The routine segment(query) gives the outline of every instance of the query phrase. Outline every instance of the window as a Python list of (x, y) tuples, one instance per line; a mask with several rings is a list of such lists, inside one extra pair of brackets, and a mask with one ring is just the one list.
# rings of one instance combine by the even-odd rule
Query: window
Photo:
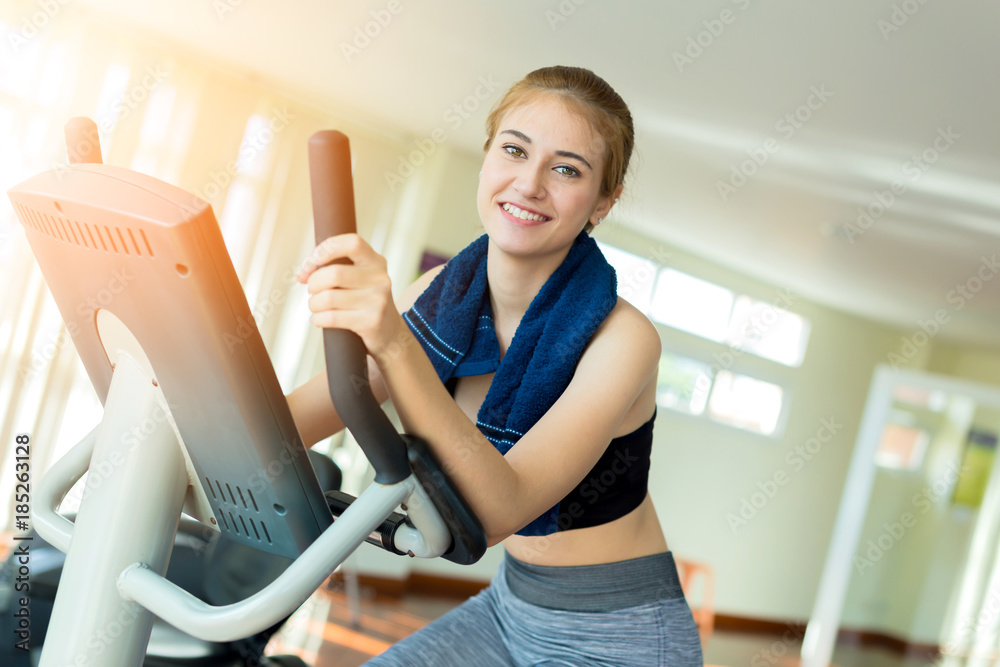
[(655, 320), (672, 327), (718, 342), (725, 341), (733, 304), (733, 295), (731, 291), (672, 269), (665, 269), (660, 272), (656, 285), (650, 314)]
[(886, 423), (875, 457), (876, 465), (886, 468), (904, 470), (914, 470), (920, 467), (930, 437), (926, 430), (912, 426), (895, 423)]
[(736, 301), (729, 324), (726, 342), (738, 349), (793, 367), (801, 365), (809, 333), (809, 323), (804, 318), (774, 305), (745, 296), (740, 296)]
[[(728, 289), (617, 248), (597, 243), (618, 274), (618, 293), (658, 323), (725, 346), (734, 351), (746, 352), (789, 367), (798, 367), (802, 363), (810, 331), (807, 319), (778, 306), (790, 304), (790, 298), (778, 291), (774, 304), (737, 294)], [(660, 358), (657, 389), (657, 403), (670, 409), (772, 437), (778, 430), (785, 403), (785, 390), (779, 385), (746, 375), (741, 375), (700, 360), (688, 358), (665, 351)]]
[(708, 364), (665, 352), (660, 359), (657, 383), (657, 404), (690, 414), (699, 415), (703, 413), (707, 402), (712, 380), (712, 372)]
[(709, 416), (716, 421), (766, 435), (774, 435), (782, 408), (783, 390), (780, 386), (743, 375), (739, 375), (726, 371), (720, 371), (713, 386), (709, 404)]
[(738, 296), (728, 289), (671, 268), (659, 267), (653, 261), (613, 247), (598, 243), (605, 256), (615, 269), (618, 276), (618, 293), (652, 319), (664, 325), (792, 367), (799, 367), (804, 357), (810, 331), (809, 320), (778, 306), (790, 304), (790, 297), (779, 290), (773, 304), (743, 295)]
[(608, 261), (615, 269), (618, 283), (618, 294), (644, 313), (649, 313), (658, 266), (651, 261), (625, 251), (598, 242), (598, 245)]

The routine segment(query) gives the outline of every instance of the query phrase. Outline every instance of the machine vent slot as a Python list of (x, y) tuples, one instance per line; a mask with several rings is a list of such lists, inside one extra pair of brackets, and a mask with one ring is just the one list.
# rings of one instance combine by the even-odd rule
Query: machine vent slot
[(251, 490), (217, 479), (213, 480), (205, 476), (205, 480), (213, 500), (219, 503), (220, 507), (218, 514), (226, 531), (232, 532), (250, 539), (273, 544), (270, 534), (263, 520), (249, 515), (251, 511), (260, 515), (259, 507)]
[[(250, 510), (252, 505), (252, 509), (259, 514), (259, 508), (251, 490), (249, 489), (243, 490), (239, 485), (235, 485), (217, 480), (212, 481), (207, 476), (205, 479), (214, 499), (228, 505), (231, 505), (238, 509)], [(246, 499), (249, 497), (250, 503)]]
[(134, 229), (127, 227), (92, 225), (60, 216), (45, 214), (26, 206), (15, 204), (19, 217), (24, 224), (40, 232), (63, 242), (91, 249), (120, 254), (154, 257), (155, 254), (147, 237), (142, 229)]
[(259, 541), (261, 541), (261, 538), (260, 533), (257, 528), (253, 518), (249, 518), (250, 524), (253, 529), (254, 533)]
[(248, 489), (247, 492), (249, 496), (255, 510), (259, 513), (259, 509), (257, 505), (256, 501), (253, 495), (252, 490)]

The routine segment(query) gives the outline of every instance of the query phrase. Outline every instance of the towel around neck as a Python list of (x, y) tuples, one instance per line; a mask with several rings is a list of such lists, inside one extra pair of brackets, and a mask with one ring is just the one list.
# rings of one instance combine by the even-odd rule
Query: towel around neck
[[(584, 348), (617, 301), (617, 281), (615, 272), (592, 237), (581, 231), (563, 262), (548, 279), (528, 307), (501, 362), (488, 292), (487, 261), (489, 238), (484, 234), (451, 259), (403, 317), (430, 359), (442, 382), (451, 378), (496, 373), (477, 416), (477, 427), (504, 455), (554, 404), (569, 384)], [(558, 504), (517, 533), (521, 535), (544, 535), (557, 531)]]

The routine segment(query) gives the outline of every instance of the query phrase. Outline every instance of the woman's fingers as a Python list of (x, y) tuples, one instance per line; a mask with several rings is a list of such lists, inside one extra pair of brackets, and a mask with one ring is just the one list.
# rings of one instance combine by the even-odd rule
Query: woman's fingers
[[(350, 330), (359, 335), (370, 352), (377, 352), (396, 336), (402, 320), (395, 307), (385, 258), (376, 252), (358, 234), (342, 234), (326, 239), (315, 248), (296, 277), (299, 282), (307, 283), (309, 292), (308, 307), (312, 313), (311, 322), (318, 327)], [(348, 259), (348, 263), (330, 263)]]
[(384, 269), (375, 265), (363, 266), (340, 264), (334, 264), (316, 269), (308, 277), (307, 281), (308, 293), (317, 294), (325, 290), (337, 289), (348, 290), (381, 290), (391, 294), (391, 281)]
[(356, 266), (380, 266), (384, 271), (385, 265), (385, 259), (373, 250), (369, 244), (357, 234), (349, 233), (330, 237), (319, 244), (305, 261), (302, 268), (295, 278), (302, 283), (306, 283), (312, 273), (338, 259), (348, 259)]
[(336, 310), (369, 310), (377, 313), (388, 307), (389, 291), (373, 288), (351, 289), (333, 289), (324, 289), (312, 294), (307, 301), (310, 311), (314, 313)]
[(308, 306), (312, 314), (310, 320), (313, 325), (323, 328), (333, 328), (350, 330), (359, 335), (369, 352), (375, 353), (383, 349), (396, 335), (393, 318), (401, 319), (396, 311), (389, 290), (374, 288), (363, 289), (326, 289), (311, 296), (308, 300)]

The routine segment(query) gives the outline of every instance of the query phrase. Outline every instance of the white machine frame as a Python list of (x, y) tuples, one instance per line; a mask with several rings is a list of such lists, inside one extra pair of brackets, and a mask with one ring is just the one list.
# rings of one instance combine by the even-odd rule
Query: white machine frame
[[(220, 607), (208, 605), (164, 578), (187, 488), (191, 484), (181, 447), (170, 424), (161, 420), (141, 448), (125, 444), (124, 434), (166, 408), (152, 380), (132, 354), (119, 353), (102, 423), (58, 461), (41, 479), (31, 517), (38, 534), (67, 555), (39, 666), (48, 667), (94, 664), (137, 667), (142, 664), (154, 614), (194, 637), (210, 641), (229, 641), (252, 635), (271, 626), (297, 609), (334, 571), (401, 503), (406, 503), (414, 529), (402, 525), (395, 546), (421, 557), (438, 557), (450, 547), (450, 533), (414, 475), (397, 484), (371, 484), (345, 512), (270, 585), (244, 601)], [(84, 495), (75, 523), (57, 514), (56, 507), (91, 465), (116, 461), (115, 471)]]

